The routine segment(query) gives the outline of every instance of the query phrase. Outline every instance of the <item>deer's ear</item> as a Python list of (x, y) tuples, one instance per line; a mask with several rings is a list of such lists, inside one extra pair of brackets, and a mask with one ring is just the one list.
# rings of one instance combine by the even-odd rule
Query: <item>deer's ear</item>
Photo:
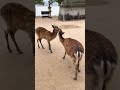
[(65, 32), (62, 32), (63, 35)]
[(53, 28), (56, 28), (54, 27), (56, 26), (52, 25)]

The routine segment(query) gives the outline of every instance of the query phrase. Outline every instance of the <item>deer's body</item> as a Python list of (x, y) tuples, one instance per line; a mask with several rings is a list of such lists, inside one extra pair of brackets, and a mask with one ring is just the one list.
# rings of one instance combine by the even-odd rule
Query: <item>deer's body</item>
[(67, 54), (70, 56), (74, 55), (72, 54), (77, 54), (78, 51), (83, 53), (84, 51), (82, 44), (78, 41), (74, 39), (70, 38), (65, 38), (64, 41), (61, 42), (63, 45)]
[(5, 36), (7, 41), (7, 45), (9, 52), (13, 52), (12, 51), (9, 45), (8, 37), (9, 33), (16, 47), (17, 51), (21, 54), (22, 54), (22, 52), (19, 48), (16, 41), (14, 36), (17, 30), (21, 30), (28, 33), (29, 36), (31, 40), (33, 47), (33, 54), (34, 52), (34, 27), (33, 25), (35, 24), (34, 19), (35, 15), (33, 11), (31, 11), (25, 7), (20, 4), (16, 3), (9, 3), (7, 4), (1, 8), (0, 13), (1, 11), (1, 16), (2, 16), (6, 24), (7, 28), (4, 32), (5, 32)]
[(117, 62), (117, 54), (115, 49), (111, 41), (106, 38), (102, 35), (96, 32), (90, 31), (91, 30), (86, 30), (86, 40), (85, 38), (86, 44), (86, 54), (85, 52), (86, 57), (85, 57), (86, 59), (85, 64), (86, 80), (86, 90), (108, 90), (107, 87), (108, 87), (108, 83), (109, 83), (112, 77), (114, 69), (115, 69)]
[[(65, 49), (65, 53), (63, 59), (65, 58), (66, 54), (67, 54), (72, 58), (73, 58), (74, 63), (75, 67), (75, 77), (72, 79), (76, 80), (77, 78), (77, 73), (80, 72), (79, 65), (79, 63), (82, 58), (83, 52), (84, 54), (84, 49), (81, 43), (78, 41), (74, 39), (70, 38), (63, 38), (62, 34), (65, 34), (61, 31), (63, 30), (59, 30), (59, 36), (60, 42), (61, 42)], [(78, 61), (76, 61), (76, 57), (75, 54), (78, 54)]]
[(41, 42), (42, 39), (46, 39), (48, 43), (50, 52), (52, 53), (50, 41), (54, 39), (57, 35), (58, 31), (54, 29), (53, 32), (51, 32), (46, 29), (42, 27), (38, 27), (36, 30), (36, 32), (38, 39), (37, 38), (38, 47), (40, 48), (39, 44), (39, 40), (43, 49), (44, 49), (44, 48)]

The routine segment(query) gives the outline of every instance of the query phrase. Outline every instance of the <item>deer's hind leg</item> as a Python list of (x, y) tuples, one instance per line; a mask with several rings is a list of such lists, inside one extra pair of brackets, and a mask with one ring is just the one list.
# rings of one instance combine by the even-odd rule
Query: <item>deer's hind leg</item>
[(64, 60), (66, 55), (66, 50), (65, 53), (63, 57)]
[(80, 62), (82, 58), (83, 54), (84, 53), (80, 53), (80, 56), (78, 56), (78, 72), (80, 72)]
[(16, 41), (14, 36), (15, 34), (16, 33), (12, 31), (11, 30), (10, 35), (14, 43), (19, 54), (22, 54), (23, 53), (19, 48)]
[(8, 39), (8, 34), (10, 34), (6, 31), (4, 31), (6, 40), (7, 42), (7, 47), (9, 52), (11, 53), (12, 51), (10, 47)]
[(106, 73), (104, 82), (102, 90), (107, 90), (108, 85), (110, 81), (111, 80), (114, 73), (114, 68), (115, 70), (116, 64), (114, 63), (110, 63), (108, 60), (106, 63), (107, 71), (107, 73)]
[(45, 49), (43, 46), (40, 38), (37, 39), (38, 47), (39, 48), (40, 48), (39, 43), (39, 41), (43, 49)]
[(71, 56), (73, 59), (73, 63), (75, 67), (75, 77), (72, 79), (77, 80), (78, 69), (78, 65), (76, 65), (76, 58), (74, 54)]
[(43, 46), (41, 40), (43, 39), (39, 39), (41, 45), (44, 50), (45, 48)]
[(39, 39), (37, 39), (38, 48), (40, 48), (39, 43)]
[(74, 54), (70, 56), (73, 58), (73, 63), (75, 66), (76, 62), (76, 58)]

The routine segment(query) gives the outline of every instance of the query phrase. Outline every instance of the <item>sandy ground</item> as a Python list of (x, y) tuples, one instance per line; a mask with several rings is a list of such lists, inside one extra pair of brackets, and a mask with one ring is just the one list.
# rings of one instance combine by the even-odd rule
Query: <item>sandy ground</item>
[[(59, 39), (58, 35), (54, 40), (51, 41), (51, 44), (53, 53), (51, 54), (48, 48), (48, 46), (47, 41), (43, 39), (42, 42), (45, 48), (45, 49), (40, 48), (40, 50), (37, 46), (37, 43), (35, 39), (35, 54), (36, 52), (35, 59), (35, 90), (85, 90), (85, 54), (83, 57), (80, 63), (80, 67), (81, 71), (78, 75), (78, 79), (77, 81), (73, 80), (74, 74), (74, 67), (72, 59), (71, 59), (67, 54), (66, 59), (63, 60), (62, 58), (64, 54), (64, 48), (60, 42)], [(64, 37), (69, 37), (77, 40), (81, 42), (85, 48), (85, 20), (73, 21), (68, 21), (64, 22), (60, 21), (55, 18), (51, 19), (46, 18), (44, 19), (40, 18), (36, 18), (35, 23), (35, 28), (40, 27), (38, 26), (44, 27), (50, 31), (52, 31), (53, 30), (51, 26), (53, 24), (57, 25), (65, 32)], [(36, 38), (37, 38), (36, 34), (35, 37)]]

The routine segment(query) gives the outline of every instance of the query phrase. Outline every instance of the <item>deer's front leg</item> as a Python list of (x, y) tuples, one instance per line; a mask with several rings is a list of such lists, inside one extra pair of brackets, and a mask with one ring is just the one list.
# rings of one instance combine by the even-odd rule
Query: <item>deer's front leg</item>
[(66, 53), (66, 51), (63, 57), (63, 59), (65, 59)]
[(4, 31), (6, 40), (7, 42), (7, 47), (9, 52), (11, 53), (12, 51), (9, 44), (8, 37), (8, 32)]
[(49, 41), (48, 40), (49, 49), (51, 53), (53, 53), (51, 49), (51, 45)]
[(10, 32), (10, 35), (14, 43), (19, 54), (22, 54), (23, 53), (19, 48), (16, 41), (14, 35), (16, 34), (14, 32)]

